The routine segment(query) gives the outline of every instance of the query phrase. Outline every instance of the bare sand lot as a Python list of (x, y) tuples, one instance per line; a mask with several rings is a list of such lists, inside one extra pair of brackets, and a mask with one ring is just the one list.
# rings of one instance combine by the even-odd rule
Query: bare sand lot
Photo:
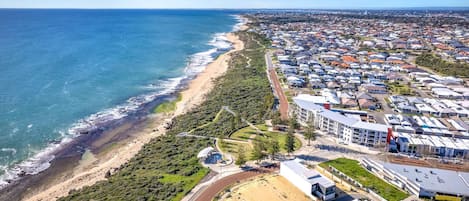
[(276, 201), (310, 201), (311, 199), (284, 178), (276, 174), (271, 174), (267, 175), (259, 176), (230, 188), (230, 192), (220, 195), (220, 200), (231, 201), (257, 201), (261, 200)]

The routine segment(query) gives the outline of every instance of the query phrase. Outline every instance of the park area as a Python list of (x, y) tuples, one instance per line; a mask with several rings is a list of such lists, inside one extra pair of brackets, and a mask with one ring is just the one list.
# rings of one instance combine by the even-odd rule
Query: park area
[[(283, 132), (269, 131), (267, 126), (263, 124), (254, 126), (260, 130), (258, 131), (254, 128), (249, 126), (241, 129), (230, 135), (229, 139), (220, 140), (219, 145), (223, 152), (227, 152), (236, 156), (241, 146), (243, 151), (249, 155), (252, 151), (254, 142), (259, 142), (266, 145), (269, 141), (273, 140), (278, 142), (280, 150), (280, 153), (287, 153), (286, 148), (287, 134)], [(295, 137), (295, 142), (294, 144), (295, 150), (301, 148), (301, 141)]]
[(406, 84), (403, 84), (398, 82), (394, 82), (390, 83), (388, 81), (387, 85), (392, 93), (398, 95), (414, 95), (414, 91), (411, 89), (410, 85)]
[(382, 197), (390, 201), (399, 201), (404, 199), (408, 197), (406, 193), (391, 185), (369, 172), (359, 164), (359, 162), (355, 160), (343, 158), (339, 158), (334, 160), (328, 161), (320, 164), (320, 166), (328, 170), (330, 170), (329, 166), (331, 166), (358, 182), (367, 188), (371, 189)]
[(312, 200), (297, 188), (290, 183), (284, 178), (278, 175), (269, 174), (267, 175), (259, 176), (234, 186), (222, 192), (217, 196), (215, 200), (235, 201), (258, 200), (281, 201), (287, 200), (304, 201), (308, 201)]

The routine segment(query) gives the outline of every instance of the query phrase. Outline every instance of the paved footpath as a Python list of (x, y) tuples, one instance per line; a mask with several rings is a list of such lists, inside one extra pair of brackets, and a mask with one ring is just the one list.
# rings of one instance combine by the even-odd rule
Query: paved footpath
[(286, 120), (288, 119), (288, 109), (289, 105), (288, 104), (288, 100), (281, 86), (276, 72), (273, 66), (272, 61), (271, 54), (272, 53), (268, 52), (265, 55), (265, 59), (266, 61), (269, 79), (270, 80), (274, 91), (274, 95), (279, 99), (279, 110), (281, 115), (281, 119)]
[(208, 201), (213, 199), (216, 195), (227, 187), (239, 181), (248, 179), (262, 174), (271, 172), (273, 170), (266, 170), (255, 169), (247, 171), (246, 171), (231, 175), (223, 178), (211, 184), (200, 193), (194, 200), (197, 201)]

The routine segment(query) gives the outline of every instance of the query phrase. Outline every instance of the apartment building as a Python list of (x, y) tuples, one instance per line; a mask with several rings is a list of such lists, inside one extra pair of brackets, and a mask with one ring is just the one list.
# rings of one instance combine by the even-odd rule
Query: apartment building
[(370, 147), (374, 147), (386, 144), (388, 133), (392, 132), (388, 125), (364, 122), (359, 119), (343, 115), (338, 112), (331, 111), (329, 104), (318, 105), (304, 98), (300, 95), (293, 98), (293, 102), (291, 106), (291, 116), (295, 115), (299, 123), (303, 125), (313, 124), (317, 128), (334, 136), (341, 142), (345, 144), (351, 144), (351, 143)]

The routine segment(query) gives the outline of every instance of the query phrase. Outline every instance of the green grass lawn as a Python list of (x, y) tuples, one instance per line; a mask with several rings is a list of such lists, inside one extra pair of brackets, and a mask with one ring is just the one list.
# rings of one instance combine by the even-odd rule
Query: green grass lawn
[[(286, 143), (286, 139), (287, 139), (286, 133), (280, 132), (273, 132), (267, 131), (267, 126), (265, 125), (256, 125), (257, 129), (258, 128), (265, 133), (264, 135), (258, 134), (254, 128), (248, 127), (243, 128), (232, 134), (230, 138), (232, 139), (244, 141), (248, 141), (251, 135), (256, 135), (253, 140), (256, 140), (266, 142), (271, 139), (275, 139), (279, 142), (280, 146), (280, 149), (282, 153), (286, 153), (286, 151), (284, 147)], [(297, 149), (301, 147), (301, 142), (299, 139), (295, 138), (295, 148)]]
[(397, 83), (398, 82), (395, 82), (391, 83), (387, 83), (388, 86), (392, 92), (392, 93), (402, 95), (413, 95), (414, 93), (412, 89), (411, 89), (409, 85), (405, 84)]
[(182, 183), (184, 184), (183, 191), (177, 194), (172, 200), (177, 201), (175, 200), (180, 200), (193, 188), (208, 174), (210, 170), (208, 168), (204, 168), (202, 169), (201, 169), (196, 173), (190, 176), (189, 177), (175, 174), (163, 174), (163, 178), (159, 180), (160, 182), (165, 183)]
[(236, 158), (240, 146), (242, 146), (243, 147), (247, 157), (249, 157), (249, 156), (252, 151), (252, 146), (247, 143), (242, 143), (230, 142), (224, 141), (221, 145), (219, 141), (218, 144), (219, 142), (218, 146), (222, 149), (222, 151), (226, 153), (230, 153), (232, 156)]
[(250, 136), (257, 133), (258, 132), (254, 129), (250, 127), (246, 127), (237, 131), (230, 136), (231, 139), (246, 141), (250, 138)]
[(164, 102), (160, 104), (154, 109), (154, 113), (168, 113), (174, 111), (176, 108), (177, 101), (178, 102), (182, 100), (182, 96), (180, 95), (178, 95), (178, 96), (175, 100)]
[[(257, 136), (256, 140), (257, 139), (260, 139), (264, 141), (266, 141), (269, 139), (276, 139), (279, 143), (281, 152), (284, 153), (286, 153), (285, 145), (286, 143), (287, 137), (286, 133), (274, 132), (266, 132), (266, 138), (264, 138), (261, 136)], [(300, 140), (295, 137), (295, 150), (300, 148), (302, 145)]]
[(366, 187), (371, 189), (384, 198), (390, 201), (397, 201), (402, 200), (408, 197), (408, 194), (398, 189), (398, 188), (387, 183), (381, 179), (367, 171), (367, 170), (360, 165), (358, 161), (344, 158), (339, 158), (334, 160), (328, 161), (320, 164), (321, 167), (328, 169), (329, 165), (335, 168), (350, 177), (354, 179)]

